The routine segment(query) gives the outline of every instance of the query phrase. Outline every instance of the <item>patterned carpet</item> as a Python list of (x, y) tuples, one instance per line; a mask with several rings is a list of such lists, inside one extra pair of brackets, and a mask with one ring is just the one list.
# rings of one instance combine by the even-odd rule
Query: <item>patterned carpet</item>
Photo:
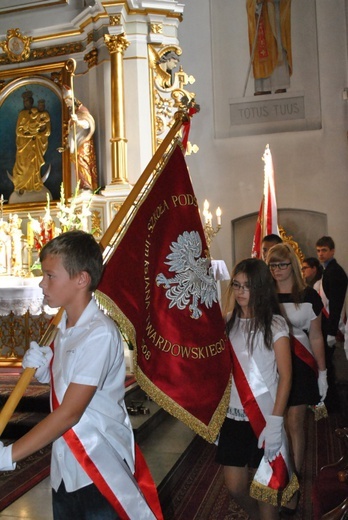
[[(215, 447), (197, 436), (192, 442), (188, 449), (178, 461), (170, 473), (159, 486), (159, 494), (165, 520), (247, 520), (247, 516), (229, 496), (223, 480), (222, 468), (215, 463)], [(306, 434), (307, 438), (307, 446), (301, 484), (301, 494), (298, 512), (292, 518), (296, 520), (311, 520), (313, 517), (311, 492), (313, 479), (322, 466), (336, 461), (343, 455), (343, 446), (334, 433), (335, 429), (348, 424), (348, 409), (347, 411), (331, 413), (329, 418), (315, 422), (313, 412), (308, 411)], [(281, 518), (290, 518), (285, 516)]]

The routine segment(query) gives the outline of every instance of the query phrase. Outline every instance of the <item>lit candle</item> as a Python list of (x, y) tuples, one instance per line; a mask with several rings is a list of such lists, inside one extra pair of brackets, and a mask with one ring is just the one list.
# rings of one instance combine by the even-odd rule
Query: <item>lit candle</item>
[(217, 223), (220, 227), (221, 223), (221, 213), (222, 215), (221, 209), (219, 206), (216, 211), (217, 221)]
[(205, 198), (203, 209), (204, 207), (203, 212), (203, 214), (205, 218), (205, 222), (206, 224), (208, 223), (209, 215), (208, 208), (209, 210), (209, 202)]

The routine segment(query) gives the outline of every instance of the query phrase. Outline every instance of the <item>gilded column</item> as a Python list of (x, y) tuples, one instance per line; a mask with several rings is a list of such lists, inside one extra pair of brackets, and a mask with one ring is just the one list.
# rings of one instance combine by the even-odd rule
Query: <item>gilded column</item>
[(124, 33), (117, 35), (104, 34), (104, 40), (111, 57), (111, 106), (112, 126), (111, 146), (112, 168), (112, 178), (111, 185), (121, 185), (128, 184), (127, 165), (127, 141), (125, 133), (125, 113), (124, 90), (124, 77), (123, 54), (129, 45)]

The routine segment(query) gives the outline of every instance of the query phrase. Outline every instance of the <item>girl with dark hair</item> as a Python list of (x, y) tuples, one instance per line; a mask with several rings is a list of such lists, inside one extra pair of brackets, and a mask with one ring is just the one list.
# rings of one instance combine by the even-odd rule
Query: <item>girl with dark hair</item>
[(307, 406), (316, 405), (325, 399), (328, 387), (327, 382), (324, 347), (323, 337), (321, 330), (321, 314), (323, 306), (320, 296), (314, 289), (306, 285), (302, 277), (299, 259), (291, 246), (283, 243), (273, 246), (268, 253), (267, 262), (273, 277), (283, 315), (286, 319), (290, 328), (290, 334), (292, 353), (293, 376), (286, 417), (286, 424), (290, 442), (296, 471), (300, 476), (305, 450), (305, 437), (304, 428)]
[[(285, 320), (281, 315), (273, 282), (267, 265), (261, 260), (250, 258), (240, 262), (233, 271), (228, 296), (228, 303), (232, 303), (232, 312), (227, 315), (227, 331), (232, 345), (233, 365), (232, 384), (228, 411), (219, 436), (216, 461), (224, 466), (224, 475), (226, 486), (233, 497), (252, 519), (278, 519), (277, 498), (278, 490), (268, 488), (263, 478), (262, 492), (263, 502), (252, 497), (261, 496), (256, 475), (261, 471), (264, 476), (272, 474), (271, 464), (278, 456), (288, 471), (288, 478), (284, 487), (291, 481), (292, 493), (296, 490), (297, 480), (291, 477), (287, 459), (286, 438), (283, 426), (283, 417), (291, 385), (291, 355), (288, 328)], [(249, 467), (254, 469), (259, 468), (249, 491)]]

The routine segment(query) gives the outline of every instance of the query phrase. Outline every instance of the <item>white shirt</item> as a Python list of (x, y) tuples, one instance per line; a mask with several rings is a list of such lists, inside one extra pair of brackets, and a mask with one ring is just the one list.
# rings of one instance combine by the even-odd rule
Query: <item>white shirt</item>
[[(79, 427), (85, 426), (86, 434), (92, 425), (94, 432), (97, 428), (98, 442), (110, 444), (128, 464), (132, 472), (134, 471), (134, 442), (132, 429), (124, 400), (125, 365), (124, 360), (123, 347), (120, 334), (114, 322), (103, 313), (92, 299), (73, 328), (66, 329), (66, 316), (65, 312), (59, 325), (59, 330), (54, 343), (53, 376), (55, 392), (60, 404), (70, 383), (96, 386), (97, 390), (79, 422)], [(75, 458), (62, 436), (53, 443), (51, 466), (51, 486), (57, 490), (63, 478), (66, 490), (70, 492), (86, 486), (92, 482)]]
[[(274, 349), (269, 350), (265, 346), (262, 332), (257, 332), (254, 339), (252, 355), (249, 353), (247, 345), (248, 332), (246, 328), (250, 320), (246, 319), (237, 318), (229, 335), (233, 348), (239, 359), (242, 357), (246, 360), (243, 366), (247, 368), (244, 371), (246, 377), (249, 382), (253, 379), (255, 388), (259, 388), (261, 392), (268, 390), (273, 400), (275, 400), (278, 382), (278, 375)], [(229, 406), (227, 416), (236, 420), (248, 420), (244, 410), (232, 375), (232, 382)], [(280, 337), (289, 337), (288, 327), (283, 316), (277, 316), (273, 318), (272, 325), (273, 343), (277, 341)], [(254, 396), (258, 397), (262, 394), (254, 391)]]

